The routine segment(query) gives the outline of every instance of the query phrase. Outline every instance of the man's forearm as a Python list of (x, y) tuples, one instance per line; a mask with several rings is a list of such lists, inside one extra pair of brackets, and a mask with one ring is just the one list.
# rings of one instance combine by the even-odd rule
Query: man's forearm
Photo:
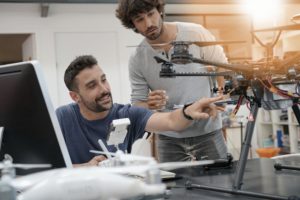
[(188, 119), (188, 118), (184, 116), (183, 112), (187, 115), (190, 115), (187, 113), (187, 109), (186, 109), (183, 111), (183, 109), (178, 109), (170, 113), (170, 121), (171, 123), (170, 128), (174, 129), (172, 130), (174, 131), (178, 131), (182, 130), (186, 128), (192, 123), (192, 119)]
[(182, 109), (178, 109), (176, 110), (171, 112), (167, 112), (163, 113), (159, 112), (153, 114), (148, 122), (146, 127), (146, 131), (154, 132), (173, 131), (180, 131), (184, 129), (190, 125), (192, 121), (190, 120), (188, 120), (183, 116)]
[(139, 101), (132, 104), (135, 106), (142, 107), (146, 108), (149, 108), (147, 102), (142, 101)]

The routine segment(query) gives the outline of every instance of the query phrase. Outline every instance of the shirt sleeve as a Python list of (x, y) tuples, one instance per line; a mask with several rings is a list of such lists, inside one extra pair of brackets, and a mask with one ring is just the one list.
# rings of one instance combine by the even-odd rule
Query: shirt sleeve
[[(222, 46), (218, 45), (211, 45), (213, 46), (208, 46), (203, 48), (203, 58), (206, 60), (218, 62), (222, 63), (226, 63), (228, 62)], [(216, 41), (215, 37), (214, 37), (210, 31), (202, 27), (202, 41)]]
[(134, 140), (141, 138), (144, 134), (146, 125), (150, 117), (153, 113), (154, 112), (150, 110), (145, 108), (133, 106), (131, 106), (129, 110), (129, 116), (131, 123), (132, 129), (133, 127)]
[[(200, 55), (195, 55), (195, 56), (206, 60), (224, 63), (227, 63), (227, 58), (222, 47), (219, 45), (210, 45), (212, 46), (200, 47), (199, 50)], [(188, 31), (189, 32), (185, 33), (189, 38), (194, 38), (191, 40), (200, 41), (216, 41), (215, 37), (214, 36), (209, 30), (205, 28), (201, 25), (192, 23), (187, 26)]]

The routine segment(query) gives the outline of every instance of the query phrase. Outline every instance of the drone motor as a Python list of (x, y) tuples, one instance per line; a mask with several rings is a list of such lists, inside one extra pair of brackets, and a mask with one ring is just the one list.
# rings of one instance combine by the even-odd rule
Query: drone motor
[(189, 42), (179, 41), (174, 41), (173, 43), (174, 47), (174, 51), (172, 55), (171, 56), (171, 62), (178, 64), (186, 64), (191, 63), (193, 62), (192, 58), (194, 57), (190, 54), (189, 53), (189, 47), (190, 43)]

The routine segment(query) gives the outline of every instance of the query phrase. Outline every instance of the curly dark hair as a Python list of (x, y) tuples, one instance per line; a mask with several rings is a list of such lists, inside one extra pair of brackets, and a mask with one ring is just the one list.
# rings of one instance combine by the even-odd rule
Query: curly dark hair
[(98, 64), (97, 59), (90, 55), (83, 55), (75, 58), (70, 64), (66, 70), (64, 76), (64, 81), (66, 86), (69, 90), (70, 91), (74, 91), (78, 90), (77, 84), (75, 82), (75, 77), (83, 70), (87, 68), (92, 68), (93, 66)]
[(121, 23), (127, 28), (135, 30), (135, 27), (132, 21), (132, 18), (138, 14), (148, 12), (154, 8), (157, 8), (158, 11), (164, 15), (164, 7), (165, 3), (164, 0), (119, 0), (118, 8), (116, 10), (116, 17), (120, 19)]

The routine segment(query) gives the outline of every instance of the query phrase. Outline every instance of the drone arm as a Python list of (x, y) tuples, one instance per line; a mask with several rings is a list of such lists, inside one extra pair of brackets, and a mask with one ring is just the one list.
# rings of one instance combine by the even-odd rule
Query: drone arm
[(224, 63), (217, 62), (211, 61), (195, 58), (194, 59), (193, 57), (192, 62), (203, 64), (206, 65), (210, 65), (234, 71), (248, 73), (252, 72), (252, 68), (249, 69), (249, 65), (235, 65)]

